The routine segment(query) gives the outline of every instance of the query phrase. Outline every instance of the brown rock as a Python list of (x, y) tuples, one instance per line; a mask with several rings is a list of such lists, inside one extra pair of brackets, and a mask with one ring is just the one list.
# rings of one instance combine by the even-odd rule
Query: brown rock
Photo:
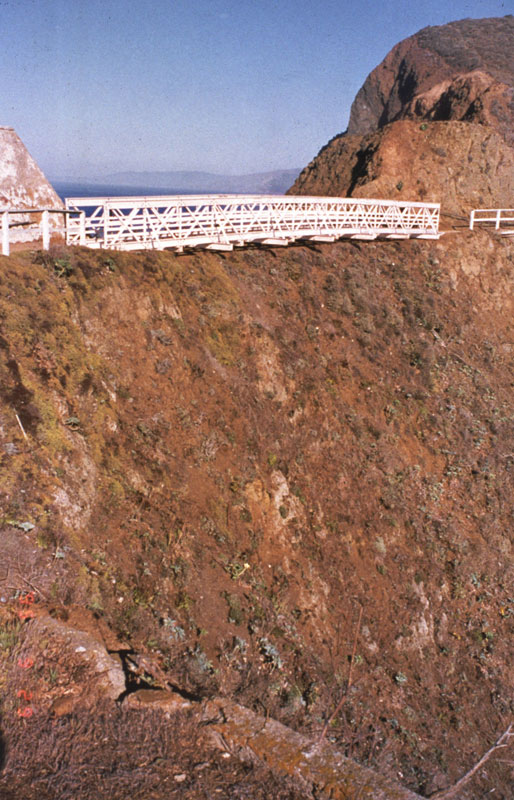
[[(396, 45), (376, 69), (372, 71), (359, 91), (352, 106), (348, 130), (349, 134), (365, 134), (412, 113), (414, 99), (445, 83), (449, 86), (459, 76), (478, 71), (493, 85), (503, 85), (505, 89), (498, 88), (498, 94), (491, 109), (494, 125), (506, 133), (508, 128), (503, 117), (512, 119), (513, 107), (512, 87), (514, 80), (514, 17), (509, 17), (474, 20), (468, 19), (439, 26), (425, 28)], [(454, 119), (452, 104), (443, 104), (439, 106), (437, 120)], [(418, 115), (425, 116), (422, 104), (418, 109)]]
[(514, 174), (514, 149), (506, 145), (500, 135), (490, 128), (463, 122), (442, 122), (424, 123), (402, 120), (391, 124), (377, 132), (363, 137), (341, 136), (332, 140), (301, 174), (291, 190), (291, 194), (326, 195), (418, 200), (428, 202), (442, 202), (442, 212), (450, 215), (465, 216), (470, 209), (476, 207), (510, 207), (512, 200), (512, 186)]
[(477, 71), (458, 76), (451, 81), (445, 81), (430, 88), (427, 92), (416, 95), (404, 110), (402, 116), (430, 120), (460, 120), (490, 126), (500, 133), (510, 146), (514, 146), (514, 132), (512, 124), (512, 109), (514, 109), (514, 88), (493, 79), (485, 73)]
[(80, 684), (70, 675), (69, 693), (65, 697), (59, 696), (56, 705), (53, 709), (55, 713), (68, 713), (59, 709), (73, 705), (72, 694), (77, 698), (86, 693), (90, 695), (115, 700), (125, 691), (125, 677), (119, 657), (115, 654), (108, 653), (104, 646), (97, 638), (86, 632), (72, 627), (48, 616), (41, 616), (31, 622), (27, 629), (26, 647), (35, 651), (38, 643), (44, 640), (52, 650), (58, 649), (61, 655), (62, 669), (71, 670), (71, 665), (75, 663), (83, 668), (79, 671), (82, 676)]
[(157, 708), (163, 712), (174, 713), (190, 708), (193, 704), (177, 693), (165, 690), (143, 689), (127, 695), (123, 702), (123, 707), (136, 708), (150, 707)]
[(466, 216), (471, 207), (511, 207), (514, 169), (514, 16), (496, 19), (467, 20), (425, 29), (398, 44), (368, 77), (354, 100), (347, 132), (332, 139), (303, 171), (291, 189), (290, 194), (354, 196), (442, 202), (442, 211), (450, 215)]
[(421, 800), (419, 795), (372, 770), (344, 756), (327, 743), (317, 744), (310, 738), (294, 731), (274, 719), (264, 719), (248, 709), (230, 700), (216, 699), (205, 704), (204, 715), (214, 742), (219, 746), (264, 762), (276, 774), (293, 777), (301, 783), (309, 794), (314, 790), (317, 797), (335, 800), (413, 800)]

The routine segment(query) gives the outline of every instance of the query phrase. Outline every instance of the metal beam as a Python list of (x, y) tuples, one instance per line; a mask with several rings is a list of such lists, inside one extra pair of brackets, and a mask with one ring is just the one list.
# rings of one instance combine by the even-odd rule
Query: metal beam
[(318, 242), (323, 243), (332, 243), (336, 241), (336, 236), (315, 235), (311, 235), (302, 237), (302, 238), (308, 241)]
[(9, 257), (10, 251), (9, 226), (9, 212), (5, 210), (2, 214), (2, 254)]
[(261, 239), (254, 240), (260, 244), (270, 246), (286, 246), (292, 241), (291, 239), (277, 238), (265, 238)]

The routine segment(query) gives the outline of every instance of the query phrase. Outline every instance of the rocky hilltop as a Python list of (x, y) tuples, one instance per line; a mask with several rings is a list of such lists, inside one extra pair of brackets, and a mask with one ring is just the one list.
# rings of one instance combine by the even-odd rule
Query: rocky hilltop
[(512, 116), (514, 112), (514, 16), (475, 20), (469, 19), (424, 29), (395, 46), (380, 65), (369, 75), (356, 97), (352, 106), (348, 128), (348, 134), (367, 134), (401, 118), (417, 116), (422, 119), (448, 120), (453, 119), (476, 120), (497, 128), (513, 143)]
[(332, 139), (302, 173), (291, 189), (290, 193), (381, 197), (442, 201), (443, 212), (456, 215), (478, 205), (511, 207), (514, 173), (514, 16), (495, 19), (465, 20), (423, 30), (397, 45), (368, 77), (353, 102), (348, 131)]

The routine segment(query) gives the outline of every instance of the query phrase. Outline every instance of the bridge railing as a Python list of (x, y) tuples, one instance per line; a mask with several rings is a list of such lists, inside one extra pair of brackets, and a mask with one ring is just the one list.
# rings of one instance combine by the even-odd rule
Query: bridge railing
[(117, 249), (135, 249), (219, 245), (230, 245), (269, 239), (288, 241), (300, 238), (326, 236), (364, 235), (370, 238), (386, 235), (411, 236), (438, 236), (440, 204), (361, 199), (244, 195), (196, 195), (182, 196), (109, 198), (67, 198), (66, 203), (67, 210), (76, 214), (68, 219), (66, 243)]
[[(11, 243), (22, 241), (36, 241), (41, 238), (43, 249), (49, 250), (51, 236), (56, 234), (64, 237), (66, 233), (66, 217), (76, 216), (76, 212), (61, 208), (55, 209), (51, 208), (21, 209), (6, 208), (8, 209), (0, 209), (1, 224), (2, 254), (9, 256)], [(63, 222), (60, 226), (58, 219), (51, 219), (51, 215), (62, 215)], [(79, 215), (84, 215), (79, 210)]]
[(514, 227), (514, 209), (472, 209), (470, 216), (470, 230), (474, 229), (475, 225), (479, 224), (490, 228), (492, 227), (496, 230), (500, 230), (506, 225), (510, 227)]

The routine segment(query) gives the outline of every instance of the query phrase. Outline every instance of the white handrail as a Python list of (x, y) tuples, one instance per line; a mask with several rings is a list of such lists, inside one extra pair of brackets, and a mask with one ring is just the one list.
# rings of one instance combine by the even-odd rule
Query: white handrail
[(381, 236), (404, 238), (415, 236), (438, 238), (440, 205), (436, 203), (425, 203), (353, 198), (244, 195), (196, 195), (187, 196), (67, 198), (66, 209), (85, 216), (67, 219), (67, 243), (127, 250), (138, 249), (195, 246), (229, 249), (235, 244), (259, 241), (267, 243), (285, 243), (303, 238), (339, 238), (343, 236), (374, 238)]
[(488, 227), (493, 226), (495, 230), (500, 230), (504, 222), (505, 223), (514, 223), (514, 209), (472, 209), (470, 216), (470, 230), (474, 230), (475, 224), (479, 223), (480, 224), (485, 223)]
[[(10, 208), (0, 209), (0, 213), (2, 220), (2, 254), (8, 256), (10, 252), (11, 236), (10, 231), (13, 226), (11, 222), (12, 215), (20, 215), (24, 216), (36, 214), (40, 215), (40, 221), (31, 221), (23, 220), (17, 223), (16, 228), (21, 225), (31, 227), (38, 226), (39, 237), (36, 238), (42, 238), (42, 245), (44, 250), (48, 250), (50, 245), (51, 228), (50, 223), (50, 214), (62, 214), (65, 218), (71, 214), (78, 213), (64, 208), (34, 208), (22, 209)], [(66, 225), (59, 229), (54, 227), (54, 232), (66, 233)], [(85, 216), (83, 212), (79, 212), (80, 216)]]

